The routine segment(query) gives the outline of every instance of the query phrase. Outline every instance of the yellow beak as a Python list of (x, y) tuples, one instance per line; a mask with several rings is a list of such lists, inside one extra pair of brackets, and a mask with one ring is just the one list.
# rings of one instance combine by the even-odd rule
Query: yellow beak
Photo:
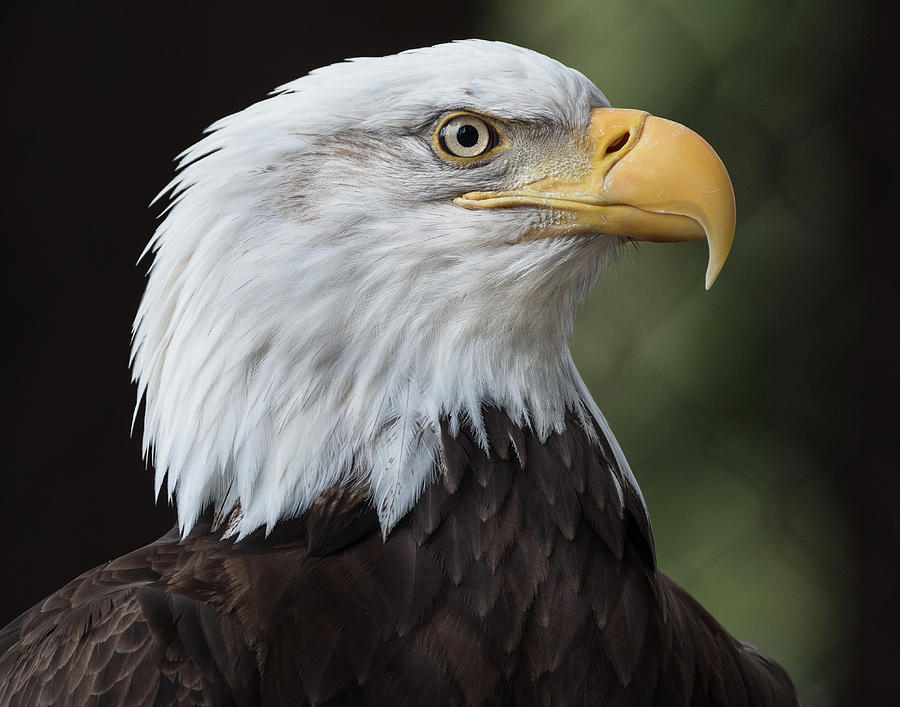
[(709, 262), (706, 274), (706, 289), (710, 288), (723, 266), (731, 247), (735, 226), (735, 204), (733, 190), (727, 171), (716, 153), (700, 136), (682, 125), (640, 111), (604, 108), (593, 110), (587, 136), (589, 169), (576, 177), (548, 177), (514, 190), (495, 192), (470, 192), (454, 200), (458, 205), (475, 209), (531, 206), (551, 210), (555, 216), (524, 236), (526, 240), (588, 233), (613, 234), (646, 241), (671, 242), (708, 239)]

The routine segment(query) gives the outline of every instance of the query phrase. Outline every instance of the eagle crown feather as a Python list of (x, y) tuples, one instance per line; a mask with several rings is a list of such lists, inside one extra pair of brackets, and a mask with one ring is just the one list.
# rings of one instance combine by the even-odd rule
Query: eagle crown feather
[[(147, 286), (134, 323), (132, 366), (144, 412), (144, 454), (154, 463), (156, 488), (176, 503), (180, 530), (187, 533), (205, 507), (242, 510), (233, 532), (239, 537), (305, 511), (324, 490), (336, 484), (367, 485), (385, 535), (410, 508), (441, 466), (440, 421), (447, 418), (452, 433), (467, 425), (487, 450), (481, 405), (496, 405), (543, 437), (563, 429), (566, 410), (574, 411), (591, 435), (596, 422), (611, 442), (626, 478), (638, 488), (606, 423), (578, 373), (568, 349), (575, 313), (604, 265), (614, 258), (623, 240), (617, 237), (557, 238), (521, 243), (520, 238), (540, 215), (512, 209), (472, 211), (456, 207), (452, 198), (473, 190), (511, 188), (545, 175), (550, 153), (575, 155), (566, 138), (585, 126), (592, 108), (609, 105), (602, 93), (581, 74), (537, 53), (502, 43), (468, 40), (381, 58), (359, 59), (323, 68), (278, 89), (270, 97), (214, 124), (203, 139), (180, 155), (179, 173), (163, 192), (171, 200), (147, 249), (153, 253)], [(436, 155), (430, 138), (440, 117), (460, 108), (500, 117), (518, 136), (518, 145), (474, 166), (450, 163)]]

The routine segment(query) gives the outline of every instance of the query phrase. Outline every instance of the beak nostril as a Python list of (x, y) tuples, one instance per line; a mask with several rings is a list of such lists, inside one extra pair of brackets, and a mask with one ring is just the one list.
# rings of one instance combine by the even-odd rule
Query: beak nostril
[(614, 139), (606, 148), (605, 154), (611, 154), (620, 150), (628, 141), (630, 137), (630, 132), (626, 132), (617, 138)]

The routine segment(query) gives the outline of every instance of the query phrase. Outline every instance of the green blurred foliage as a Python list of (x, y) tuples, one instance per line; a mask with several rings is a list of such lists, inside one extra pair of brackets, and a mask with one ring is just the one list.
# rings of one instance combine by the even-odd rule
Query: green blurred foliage
[(854, 251), (840, 245), (851, 230), (855, 195), (850, 148), (840, 128), (842, 93), (852, 76), (865, 25), (861, 7), (834, 2), (701, 2), (697, 0), (556, 0), (492, 0), (484, 20), (484, 36), (529, 46), (584, 72), (616, 106), (639, 108), (690, 125), (716, 148), (732, 175), (738, 206), (738, 227), (732, 254), (713, 290), (703, 292), (706, 251), (700, 244), (633, 248), (602, 279), (578, 321), (572, 349), (581, 371), (624, 448), (650, 507), (661, 568), (698, 598), (736, 636), (759, 646), (789, 670), (807, 707), (842, 703), (845, 676), (839, 658), (854, 619), (854, 590), (844, 518), (829, 452), (841, 440), (839, 361), (852, 340), (862, 297)]

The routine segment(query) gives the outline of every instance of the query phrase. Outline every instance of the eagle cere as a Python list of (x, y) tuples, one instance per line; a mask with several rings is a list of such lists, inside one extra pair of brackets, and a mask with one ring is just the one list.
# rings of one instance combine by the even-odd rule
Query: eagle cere
[(621, 449), (576, 369), (568, 348), (576, 311), (600, 273), (630, 240), (669, 241), (708, 240), (707, 288), (722, 269), (734, 232), (734, 199), (728, 175), (712, 149), (693, 131), (641, 111), (615, 109), (585, 76), (537, 53), (502, 43), (468, 40), (384, 57), (359, 59), (319, 69), (211, 127), (208, 135), (182, 155), (164, 219), (147, 247), (154, 260), (135, 322), (132, 356), (139, 403), (144, 400), (144, 449), (178, 514), (178, 528), (154, 543), (83, 574), (0, 631), (0, 704), (365, 704), (795, 705), (796, 697), (786, 673), (752, 647), (739, 643), (657, 568), (647, 509)]

